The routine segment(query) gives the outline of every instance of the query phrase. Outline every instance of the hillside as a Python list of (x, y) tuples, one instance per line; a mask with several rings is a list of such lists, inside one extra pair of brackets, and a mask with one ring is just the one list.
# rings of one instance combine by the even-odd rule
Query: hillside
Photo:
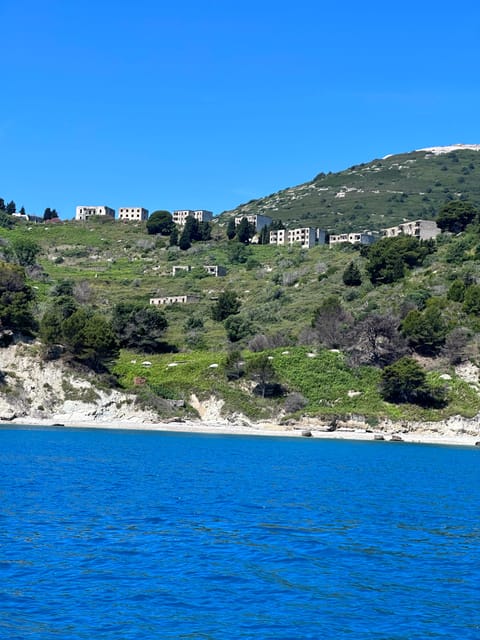
[(245, 213), (263, 214), (282, 221), (288, 226), (310, 226), (319, 227), (331, 232), (342, 233), (354, 230), (368, 230), (373, 231), (398, 224), (405, 220), (422, 218), (433, 219), (437, 214), (438, 210), (446, 201), (454, 199), (468, 199), (475, 203), (480, 203), (480, 145), (454, 145), (449, 147), (436, 147), (387, 157), (351, 167), (338, 173), (319, 174), (313, 180), (249, 202), (222, 214), (221, 219)]
[[(336, 425), (339, 420), (358, 420), (367, 427), (383, 421), (449, 421), (458, 416), (475, 421), (480, 412), (480, 390), (477, 367), (480, 357), (480, 217), (472, 207), (472, 216), (459, 233), (443, 232), (435, 242), (421, 244), (407, 236), (379, 242), (366, 249), (351, 245), (317, 246), (308, 250), (296, 246), (250, 245), (227, 239), (221, 223), (214, 223), (211, 241), (195, 241), (187, 251), (171, 245), (168, 236), (147, 234), (146, 224), (100, 219), (40, 224), (19, 221), (0, 228), (0, 347), (11, 347), (11, 328), (21, 335), (27, 317), (32, 359), (36, 358), (34, 387), (28, 387), (28, 362), (23, 364), (23, 381), (15, 370), (15, 356), (0, 364), (0, 394), (3, 415), (60, 416), (63, 421), (72, 400), (84, 402), (83, 395), (61, 385), (53, 395), (48, 371), (71, 371), (83, 379), (87, 360), (76, 356), (97, 354), (98, 341), (85, 347), (82, 332), (88, 322), (90, 340), (114, 335), (103, 366), (88, 364), (101, 377), (90, 380), (86, 388), (98, 385), (100, 399), (88, 409), (88, 415), (135, 415), (145, 408), (166, 419), (206, 415), (238, 420), (298, 422), (313, 419)], [(154, 349), (143, 348), (136, 339), (120, 343), (123, 327), (113, 322), (119, 307), (135, 303), (148, 316), (151, 297), (191, 295), (195, 302), (164, 306), (159, 313), (165, 321)], [(396, 174), (415, 173), (417, 184), (429, 182), (419, 167), (432, 171), (440, 160), (446, 167), (440, 174), (475, 175), (477, 151), (441, 149), (407, 154)], [(399, 398), (385, 395), (382, 385), (384, 368), (401, 360), (407, 355), (407, 382), (412, 370), (417, 381), (415, 391)], [(377, 171), (372, 164), (346, 171), (366, 198), (365, 180), (399, 163), (398, 157), (384, 159)], [(235, 298), (235, 309), (221, 318), (214, 310), (226, 293)], [(381, 227), (402, 219), (402, 201), (391, 201), (391, 218), (383, 217)], [(208, 264), (226, 268), (226, 275), (216, 278), (204, 269)], [(129, 331), (137, 330), (138, 316), (125, 316)], [(127, 397), (104, 394), (104, 389), (127, 393)], [(28, 395), (33, 414), (21, 402)], [(134, 412), (129, 405), (131, 397), (139, 399)], [(336, 200), (348, 202), (352, 190)], [(75, 405), (70, 414), (85, 410)]]
[[(187, 252), (168, 246), (168, 238), (147, 235), (145, 225), (93, 220), (86, 224), (71, 222), (49, 226), (19, 223), (12, 229), (0, 229), (0, 249), (8, 257), (8, 249), (26, 238), (41, 247), (34, 266), (28, 269), (29, 279), (35, 293), (34, 313), (39, 320), (50, 309), (57, 284), (68, 279), (73, 285), (76, 304), (109, 317), (118, 302), (135, 302), (148, 307), (150, 296), (193, 294), (200, 298), (195, 304), (174, 304), (163, 309), (168, 325), (164, 335), (166, 353), (145, 354), (139, 349), (123, 350), (112, 369), (122, 388), (140, 395), (145, 406), (155, 406), (163, 416), (179, 415), (172, 404), (167, 406), (163, 400), (190, 404), (193, 394), (205, 402), (211, 395), (220, 400), (224, 416), (243, 415), (255, 420), (279, 419), (290, 414), (322, 417), (362, 415), (371, 420), (441, 420), (457, 415), (473, 418), (480, 410), (480, 397), (476, 380), (463, 380), (441, 351), (433, 358), (420, 359), (431, 385), (444, 386), (442, 375), (448, 377), (449, 403), (443, 408), (421, 408), (413, 404), (396, 405), (385, 401), (379, 393), (381, 368), (348, 364), (352, 336), (361, 337), (368, 317), (393, 316), (398, 324), (410, 309), (424, 309), (429, 299), (448, 321), (447, 331), (463, 327), (469, 334), (468, 344), (460, 343), (458, 349), (476, 362), (479, 356), (477, 312), (467, 313), (460, 302), (447, 298), (452, 283), (460, 280), (470, 283), (480, 281), (480, 267), (475, 251), (480, 239), (477, 227), (459, 236), (442, 235), (435, 250), (418, 267), (405, 273), (405, 277), (388, 285), (374, 286), (366, 275), (367, 258), (351, 245), (303, 250), (298, 247), (248, 246), (222, 238), (217, 230), (215, 240), (195, 243)], [(278, 399), (263, 398), (252, 393), (256, 383), (247, 375), (237, 380), (228, 378), (228, 353), (239, 352), (246, 366), (262, 352), (270, 355), (275, 378), (286, 392)], [(334, 322), (347, 331), (346, 356), (325, 350), (311, 323), (318, 307), (333, 294), (338, 298), (347, 315)], [(241, 303), (232, 338), (226, 322), (213, 320), (212, 310), (223, 291), (233, 291)], [(346, 286), (342, 278), (346, 268), (353, 261), (359, 267), (362, 281), (359, 286)], [(210, 277), (202, 267), (207, 264), (219, 264), (227, 268), (226, 277)], [(191, 266), (191, 271), (172, 275), (173, 265)]]

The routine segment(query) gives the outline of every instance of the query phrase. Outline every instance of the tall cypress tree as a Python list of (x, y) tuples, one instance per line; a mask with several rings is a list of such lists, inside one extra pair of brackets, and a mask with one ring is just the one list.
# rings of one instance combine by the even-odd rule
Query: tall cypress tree
[(358, 267), (354, 262), (350, 262), (350, 263), (346, 268), (343, 273), (343, 281), (346, 286), (359, 286), (362, 282), (361, 273)]
[(191, 238), (189, 230), (189, 228), (185, 225), (179, 239), (178, 244), (179, 248), (182, 250), (188, 250), (191, 246)]
[(16, 213), (16, 205), (14, 201), (10, 201), (6, 206), (6, 208), (5, 210), (7, 214), (11, 214)]
[(175, 225), (172, 230), (170, 236), (169, 242), (170, 246), (177, 246), (179, 241), (178, 229), (176, 225)]
[(236, 229), (235, 220), (234, 218), (230, 218), (227, 225), (226, 230), (226, 234), (228, 239), (231, 240), (235, 237), (236, 233)]

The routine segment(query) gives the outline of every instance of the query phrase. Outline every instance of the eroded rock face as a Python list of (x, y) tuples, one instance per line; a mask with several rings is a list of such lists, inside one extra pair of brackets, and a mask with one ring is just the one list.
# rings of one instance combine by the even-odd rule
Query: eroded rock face
[(190, 397), (190, 404), (197, 412), (201, 420), (205, 422), (217, 422), (222, 420), (221, 412), (224, 405), (224, 401), (213, 396), (211, 396), (205, 400), (200, 400), (194, 393)]
[(0, 420), (6, 421), (28, 419), (39, 421), (47, 420), (62, 423), (66, 422), (77, 423), (90, 421), (113, 424), (118, 421), (137, 423), (155, 423), (158, 419), (154, 412), (140, 410), (136, 405), (134, 397), (116, 390), (99, 390), (88, 377), (80, 377), (63, 365), (61, 361), (44, 362), (40, 357), (38, 344), (16, 344), (0, 350), (0, 370), (3, 374), (3, 381), (0, 385)]
[(6, 401), (0, 397), (0, 421), (8, 421), (13, 420), (16, 416), (15, 409)]
[(479, 377), (480, 371), (479, 367), (470, 362), (465, 362), (455, 367), (455, 372), (458, 377), (475, 387), (475, 388), (480, 389), (480, 381)]
[[(156, 424), (160, 421), (155, 411), (142, 410), (135, 404), (135, 396), (124, 393), (115, 389), (107, 390), (97, 388), (94, 378), (87, 375), (81, 377), (58, 361), (44, 362), (40, 356), (40, 345), (34, 344), (16, 344), (0, 349), (0, 405), (0, 422), (16, 421), (21, 422), (75, 424), (87, 423), (107, 426), (124, 425)], [(382, 419), (375, 427), (375, 432), (383, 436), (400, 432), (409, 435), (417, 433), (459, 439), (465, 436), (473, 437), (480, 442), (480, 414), (471, 419), (455, 416), (439, 422), (397, 422)], [(273, 422), (255, 423), (242, 414), (222, 415), (225, 401), (213, 395), (203, 400), (192, 394), (190, 404), (197, 412), (201, 422), (207, 424), (225, 424), (242, 426), (271, 428), (277, 424), (278, 416)], [(310, 430), (313, 436), (315, 431), (338, 430), (348, 431), (359, 430), (367, 432), (371, 429), (363, 416), (351, 415), (349, 419), (332, 422), (306, 416), (294, 423), (293, 428)], [(459, 374), (473, 386), (478, 384), (478, 367), (466, 363)], [(183, 401), (170, 406), (181, 408)]]

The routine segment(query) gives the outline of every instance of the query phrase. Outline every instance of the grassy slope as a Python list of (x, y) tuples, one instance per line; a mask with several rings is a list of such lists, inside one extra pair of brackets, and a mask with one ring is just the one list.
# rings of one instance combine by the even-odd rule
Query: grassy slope
[(437, 156), (420, 152), (397, 155), (356, 166), (335, 174), (321, 174), (311, 181), (241, 205), (231, 212), (236, 215), (247, 212), (261, 213), (283, 221), (290, 226), (306, 225), (319, 227), (340, 233), (355, 230), (376, 230), (397, 224), (406, 219), (426, 218), (432, 219), (447, 199), (463, 197), (480, 204), (480, 152), (464, 150)]
[[(246, 264), (230, 263), (231, 244), (225, 241), (196, 244), (187, 253), (167, 247), (166, 239), (146, 235), (145, 225), (92, 221), (86, 224), (71, 222), (52, 226), (18, 224), (12, 231), (0, 229), (0, 239), (8, 243), (12, 238), (27, 236), (40, 244), (43, 253), (38, 257), (46, 276), (34, 281), (38, 296), (40, 314), (46, 305), (52, 285), (64, 277), (85, 285), (93, 304), (106, 313), (118, 301), (136, 300), (147, 304), (150, 297), (158, 295), (198, 293), (202, 300), (196, 305), (176, 305), (164, 309), (169, 323), (166, 340), (179, 347), (181, 354), (146, 357), (154, 364), (147, 370), (140, 364), (145, 358), (140, 354), (122, 354), (116, 369), (126, 387), (132, 387), (134, 375), (145, 375), (154, 389), (167, 395), (185, 398), (192, 390), (204, 395), (213, 390), (225, 398), (230, 408), (258, 417), (266, 415), (271, 404), (252, 397), (245, 385), (227, 383), (222, 366), (229, 345), (223, 325), (210, 319), (210, 310), (216, 297), (223, 289), (233, 289), (242, 299), (242, 313), (253, 323), (256, 332), (272, 334), (278, 332), (287, 337), (285, 344), (295, 344), (302, 331), (309, 326), (314, 310), (325, 296), (336, 293), (356, 318), (371, 312), (399, 312), (403, 304), (423, 291), (443, 297), (455, 276), (480, 280), (480, 263), (473, 259), (479, 235), (476, 231), (457, 238), (441, 238), (436, 254), (428, 257), (423, 267), (413, 272), (403, 282), (374, 288), (365, 277), (361, 288), (347, 288), (342, 281), (342, 273), (349, 262), (354, 259), (363, 271), (364, 261), (353, 247), (317, 247), (306, 252), (296, 247), (254, 246), (248, 248), (249, 258)], [(414, 407), (395, 407), (383, 402), (378, 395), (378, 371), (373, 369), (349, 370), (337, 356), (318, 354), (316, 359), (308, 359), (300, 347), (284, 347), (291, 352), (288, 357), (276, 351), (273, 361), (279, 376), (290, 391), (300, 391), (309, 401), (307, 412), (333, 414), (359, 413), (397, 417), (439, 417), (456, 413), (472, 415), (480, 409), (476, 395), (465, 384), (453, 379), (450, 405), (441, 412), (422, 412)], [(449, 302), (445, 315), (478, 331), (475, 320), (463, 317), (460, 304)], [(203, 264), (219, 264), (228, 267), (226, 278), (205, 276)], [(184, 325), (191, 315), (203, 319), (204, 327), (196, 336), (189, 335)], [(191, 265), (192, 272), (172, 277), (171, 272), (174, 264)], [(174, 359), (186, 360), (189, 366), (166, 367)], [(347, 395), (349, 391), (361, 391), (353, 400)], [(441, 156), (434, 161), (445, 162), (448, 157)], [(215, 362), (221, 366), (209, 369)]]
[[(381, 370), (370, 367), (362, 367), (353, 370), (346, 366), (343, 355), (325, 350), (315, 351), (315, 357), (311, 357), (312, 352), (302, 347), (269, 350), (279, 380), (291, 391), (299, 392), (310, 401), (302, 413), (327, 417), (361, 415), (370, 418), (386, 417), (391, 419), (434, 420), (457, 414), (472, 417), (480, 411), (480, 397), (468, 384), (454, 377), (449, 384), (449, 405), (442, 411), (425, 409), (410, 405), (394, 405), (383, 401), (378, 391)], [(253, 398), (244, 381), (233, 383), (227, 381), (223, 367), (224, 355), (215, 352), (196, 351), (187, 353), (148, 356), (148, 367), (143, 364), (144, 360), (131, 352), (123, 352), (115, 368), (123, 384), (132, 389), (135, 376), (144, 377), (151, 386), (165, 397), (188, 400), (193, 391), (203, 399), (213, 394), (225, 398), (229, 411), (239, 411), (252, 418), (259, 419), (272, 415), (269, 403), (259, 398)], [(429, 381), (434, 384), (441, 384), (438, 373), (430, 372)], [(244, 352), (245, 360), (251, 358), (252, 354)], [(281, 400), (278, 410), (284, 405)]]

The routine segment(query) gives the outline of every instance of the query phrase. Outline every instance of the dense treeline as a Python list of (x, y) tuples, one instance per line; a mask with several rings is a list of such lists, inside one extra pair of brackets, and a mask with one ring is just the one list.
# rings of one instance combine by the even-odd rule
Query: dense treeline
[[(14, 222), (12, 215), (18, 212), (16, 203), (12, 200), (6, 203), (4, 199), (0, 197), (0, 227), (6, 228), (10, 228), (13, 226)], [(44, 211), (43, 220), (46, 221), (58, 218), (59, 216), (58, 212), (54, 209), (47, 207)], [(18, 211), (19, 214), (23, 216), (27, 215), (23, 205)]]

